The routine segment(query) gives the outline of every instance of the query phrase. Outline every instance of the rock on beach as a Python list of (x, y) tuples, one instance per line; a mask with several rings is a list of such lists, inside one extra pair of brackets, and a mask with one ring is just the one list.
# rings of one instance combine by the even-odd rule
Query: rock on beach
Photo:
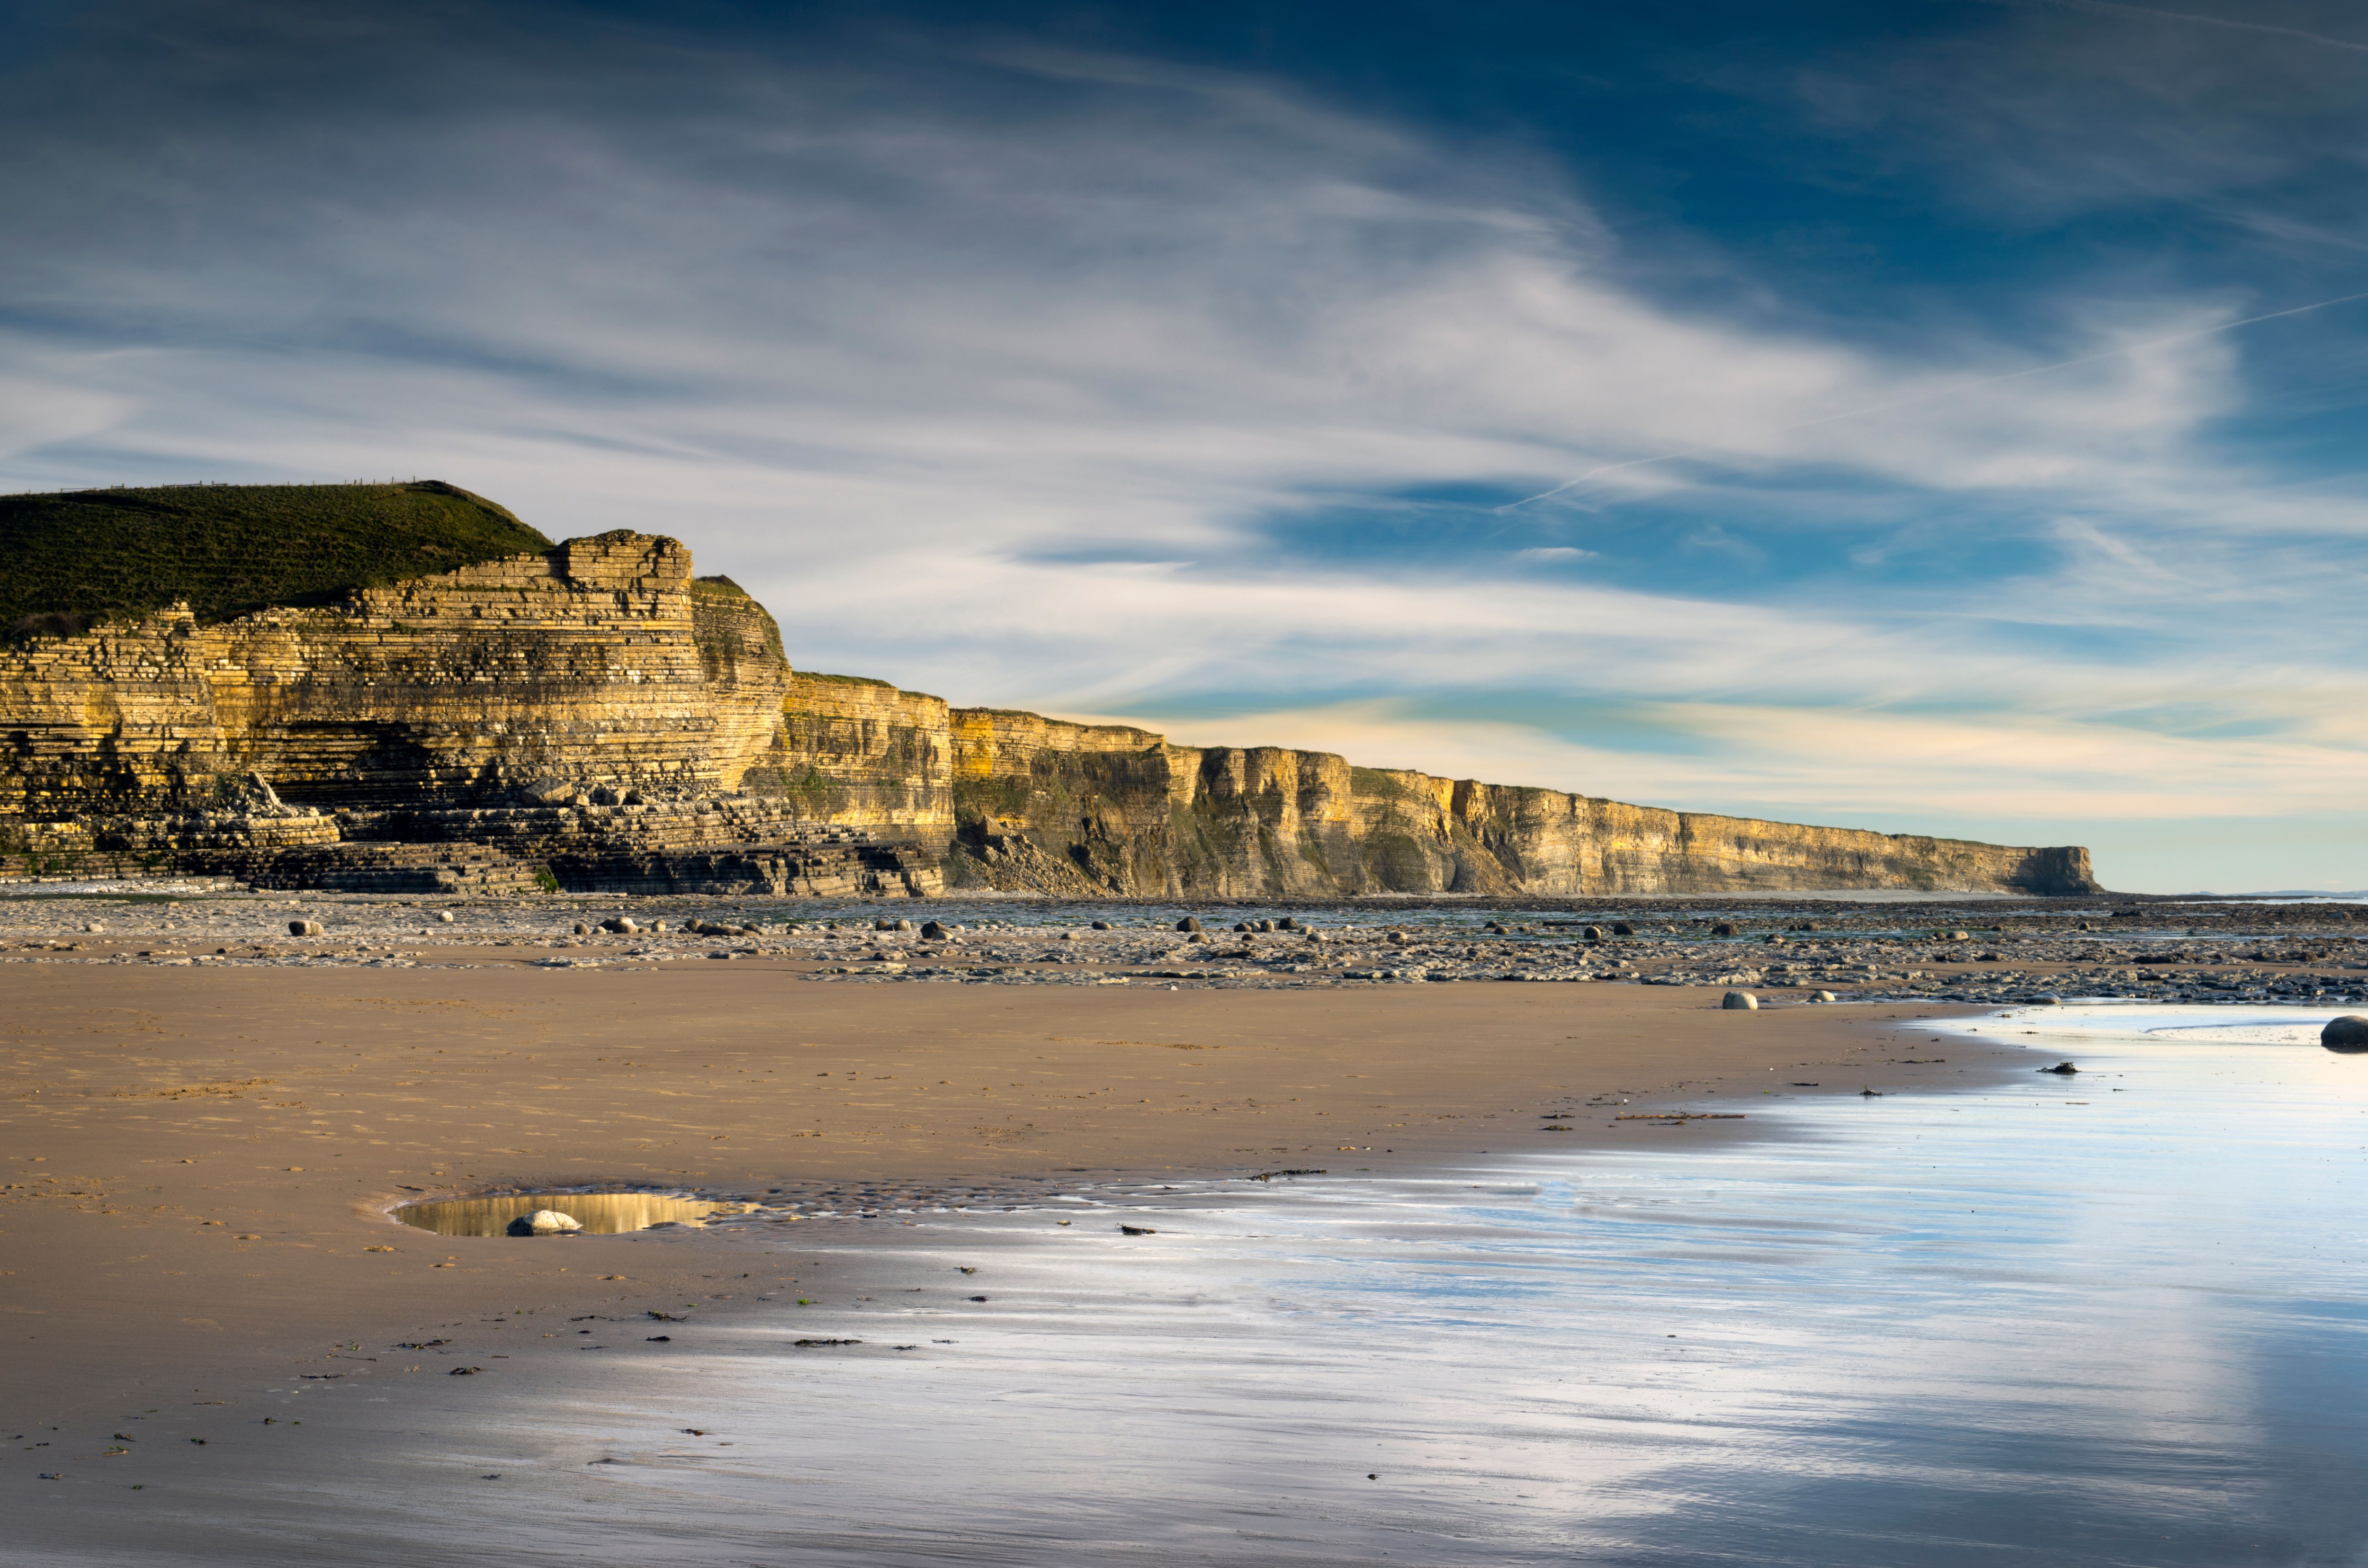
[(512, 1221), (509, 1230), (512, 1234), (528, 1235), (557, 1234), (576, 1232), (582, 1229), (581, 1221), (572, 1216), (557, 1210), (546, 1209), (533, 1211)]
[(2368, 1016), (2346, 1015), (2332, 1018), (2321, 1030), (2320, 1042), (2327, 1050), (2345, 1053), (2368, 1052)]

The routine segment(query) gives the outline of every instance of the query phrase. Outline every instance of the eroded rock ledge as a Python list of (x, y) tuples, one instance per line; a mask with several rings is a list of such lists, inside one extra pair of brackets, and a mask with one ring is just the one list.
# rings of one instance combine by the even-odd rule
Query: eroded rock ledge
[(2096, 891), (2085, 849), (2018, 847), (1671, 812), (1545, 790), (1355, 767), (1338, 756), (1277, 748), (1179, 748), (1150, 732), (949, 705), (881, 681), (792, 671), (772, 617), (726, 577), (694, 578), (689, 551), (670, 538), (618, 532), (206, 624), (184, 604), (58, 635), (35, 631), (0, 652), (0, 840), (17, 869), (225, 873), (265, 886), (388, 892), (443, 890), (927, 895), (963, 888), (1120, 898), (1456, 893), (1545, 895), (1871, 888), (2076, 893)]

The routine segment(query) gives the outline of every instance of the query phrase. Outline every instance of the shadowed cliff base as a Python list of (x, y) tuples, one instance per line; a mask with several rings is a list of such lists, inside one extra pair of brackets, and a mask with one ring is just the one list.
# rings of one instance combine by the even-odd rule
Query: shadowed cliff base
[(677, 540), (623, 529), (553, 545), (493, 504), (433, 480), (399, 486), (193, 486), (0, 498), (11, 548), (0, 598), (17, 631), (0, 655), (0, 845), (17, 870), (221, 873), (267, 887), (529, 894), (537, 891), (875, 896), (1006, 890), (1069, 898), (1330, 898), (1376, 895), (1570, 896), (1863, 889), (2074, 894), (2098, 892), (2085, 848), (2010, 846), (1667, 811), (1555, 791), (1358, 767), (1330, 754), (1276, 748), (1180, 747), (1148, 731), (967, 708), (870, 678), (793, 671), (774, 618), (727, 577), (698, 578)]

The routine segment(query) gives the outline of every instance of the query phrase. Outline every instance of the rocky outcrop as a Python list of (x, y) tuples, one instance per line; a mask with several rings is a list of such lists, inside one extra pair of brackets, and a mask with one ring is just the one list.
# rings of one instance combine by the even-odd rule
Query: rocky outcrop
[(502, 800), (543, 779), (705, 792), (736, 790), (746, 767), (772, 744), (787, 675), (768, 618), (736, 590), (693, 593), (689, 551), (673, 540), (621, 532), (352, 594), (341, 604), (272, 610), (202, 625), (183, 607), (75, 636), (34, 639), (0, 659), (0, 718), (10, 749), (0, 773), (0, 813), (45, 818), (200, 811), (232, 799), (237, 779), (258, 774), (290, 805), (369, 811), (437, 801)]
[(694, 578), (689, 551), (672, 539), (620, 531), (208, 624), (184, 606), (18, 641), (0, 653), (0, 845), (33, 867), (170, 868), (236, 874), (262, 885), (518, 892), (536, 888), (871, 896), (988, 889), (1082, 897), (1292, 897), (1458, 893), (1500, 897), (1868, 887), (2065, 893), (2094, 891), (2085, 850), (2022, 848), (1684, 813), (1562, 793), (1351, 766), (1338, 756), (1271, 748), (1187, 748), (1139, 728), (1077, 724), (1013, 710), (962, 709), (871, 679), (793, 672), (773, 618), (727, 577)]
[(785, 696), (792, 682), (771, 617), (727, 579), (693, 579), (689, 554), (677, 540), (620, 531), (349, 594), (335, 604), (266, 611), (204, 625), (183, 605), (76, 635), (30, 638), (0, 655), (0, 832), (30, 864), (192, 869), (239, 876), (262, 885), (498, 892), (564, 886), (603, 891), (927, 893), (939, 888), (938, 845), (869, 842), (779, 792)]

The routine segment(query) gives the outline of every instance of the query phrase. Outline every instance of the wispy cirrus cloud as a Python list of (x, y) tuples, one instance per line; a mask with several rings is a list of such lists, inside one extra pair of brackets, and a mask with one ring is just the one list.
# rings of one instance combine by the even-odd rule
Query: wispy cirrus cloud
[[(2360, 699), (2360, 637), (2330, 608), (2358, 590), (2356, 486), (2292, 478), (2225, 434), (2256, 396), (2238, 323), (2264, 303), (2237, 287), (2076, 289), (2001, 330), (1941, 313), (1918, 332), (1845, 332), (1738, 271), (1734, 309), (1666, 295), (1577, 176), (1539, 150), (1369, 112), (1269, 75), (996, 39), (884, 37), (814, 51), (732, 44), (630, 17), (571, 29), (538, 52), (528, 11), (354, 12), (281, 39), (279, 8), (218, 6), (201, 59), (95, 33), (142, 115), (90, 118), (36, 91), (19, 98), (0, 196), (43, 240), (0, 253), (0, 364), (21, 410), (0, 418), (0, 471), (17, 487), (192, 476), (323, 478), (434, 473), (498, 496), (554, 534), (628, 525), (677, 533), (775, 607), (799, 663), (881, 674), (957, 699), (1124, 716), (1245, 714), (1269, 742), (1386, 750), (1370, 759), (1635, 798), (1862, 815), (1893, 800), (1930, 832), (1969, 812), (2070, 839), (2082, 823), (2265, 801), (2312, 812), (2361, 739), (2321, 715)], [(1686, 748), (1590, 740), (1553, 715), (1618, 701)], [(1441, 716), (1475, 702), (1513, 717), (1477, 724)]]

